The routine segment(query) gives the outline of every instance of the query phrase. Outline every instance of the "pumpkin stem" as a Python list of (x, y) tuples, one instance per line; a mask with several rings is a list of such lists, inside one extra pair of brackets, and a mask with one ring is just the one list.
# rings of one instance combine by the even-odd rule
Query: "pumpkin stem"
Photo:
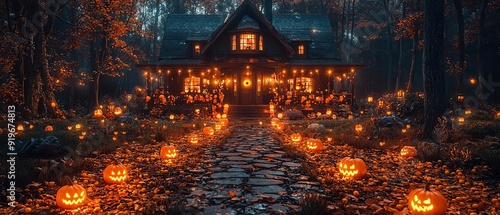
[(425, 190), (428, 191), (430, 191), (430, 184), (428, 181), (425, 186)]

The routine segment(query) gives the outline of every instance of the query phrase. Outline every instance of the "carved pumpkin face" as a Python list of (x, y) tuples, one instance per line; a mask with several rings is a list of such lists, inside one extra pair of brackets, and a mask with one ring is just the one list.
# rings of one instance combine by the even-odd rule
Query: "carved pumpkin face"
[(86, 189), (81, 186), (76, 184), (74, 185), (68, 185), (61, 187), (58, 191), (56, 195), (56, 202), (58, 207), (65, 209), (73, 209), (77, 208), (82, 205), (86, 197)]
[(417, 151), (415, 147), (411, 146), (405, 146), (401, 149), (400, 154), (403, 157), (413, 157), (417, 156)]
[(344, 177), (349, 178), (361, 178), (365, 176), (367, 172), (367, 168), (366, 164), (362, 159), (356, 158), (344, 157), (339, 164), (339, 170)]
[(447, 210), (447, 203), (445, 197), (438, 191), (429, 189), (428, 185), (426, 185), (426, 188), (421, 188), (411, 191), (408, 197), (408, 205), (409, 209), (412, 214), (425, 215), (429, 214), (436, 215), (444, 215)]
[(197, 144), (198, 142), (198, 136), (196, 135), (190, 135), (188, 138), (189, 142), (193, 144)]
[(163, 159), (172, 159), (176, 158), (177, 154), (177, 150), (176, 150), (175, 146), (163, 146), (161, 149), (160, 153), (160, 157)]
[(217, 125), (216, 123), (214, 127), (216, 128), (214, 129), (218, 131), (221, 130), (222, 125), (220, 123), (217, 123)]
[(214, 130), (210, 127), (205, 127), (203, 130), (203, 134), (208, 136), (212, 136), (214, 134)]
[(358, 124), (355, 126), (355, 130), (358, 132), (361, 132), (363, 129), (362, 125)]
[(94, 112), (94, 118), (101, 118), (103, 115), (103, 113), (101, 109), (96, 109)]
[(227, 118), (223, 118), (219, 120), (219, 123), (223, 126), (227, 126), (228, 124), (228, 119)]
[(314, 152), (316, 151), (320, 151), (324, 149), (324, 147), (321, 140), (317, 139), (308, 139), (306, 143), (307, 147), (309, 150)]
[(53, 131), (53, 127), (50, 125), (49, 125), (45, 127), (45, 131)]
[(276, 125), (276, 129), (280, 131), (284, 131), (286, 126), (285, 123), (279, 123), (277, 124)]
[(291, 134), (290, 139), (291, 137), (292, 142), (300, 142), (302, 139), (302, 137), (300, 133), (293, 133), (295, 134)]
[(122, 114), (122, 109), (119, 107), (115, 107), (113, 110), (113, 112), (116, 117), (120, 117)]
[(272, 118), (271, 123), (272, 126), (276, 126), (279, 122), (280, 120), (277, 118)]
[(104, 169), (103, 174), (104, 181), (108, 184), (118, 184), (122, 183), (126, 180), (128, 176), (127, 173), (128, 173), (126, 167), (123, 165), (119, 164), (117, 165), (111, 164)]

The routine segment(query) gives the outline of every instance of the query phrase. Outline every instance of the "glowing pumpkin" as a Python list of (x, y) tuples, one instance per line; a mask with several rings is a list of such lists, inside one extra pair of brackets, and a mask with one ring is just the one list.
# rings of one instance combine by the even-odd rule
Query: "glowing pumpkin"
[(51, 125), (47, 125), (45, 128), (45, 131), (53, 131), (53, 127)]
[(229, 121), (228, 120), (227, 118), (223, 118), (219, 120), (219, 124), (220, 122), (222, 126), (227, 126)]
[(203, 134), (208, 136), (212, 136), (214, 134), (214, 130), (210, 127), (205, 127), (203, 130)]
[(117, 117), (123, 116), (122, 115), (123, 113), (121, 108), (119, 107), (115, 107), (113, 110), (113, 114)]
[(367, 99), (367, 100), (369, 103), (373, 102), (373, 97), (371, 96), (370, 95)]
[(339, 170), (344, 177), (349, 178), (360, 178), (364, 177), (367, 173), (367, 168), (366, 164), (362, 159), (358, 158), (345, 157), (340, 161), (339, 166)]
[(358, 132), (361, 132), (363, 129), (362, 125), (358, 124), (355, 126), (355, 130)]
[(444, 215), (447, 210), (447, 202), (445, 197), (438, 191), (429, 189), (429, 184), (426, 184), (425, 188), (421, 188), (411, 191), (408, 197), (408, 205), (409, 209), (412, 214), (421, 215)]
[(106, 167), (103, 171), (103, 175), (104, 181), (108, 184), (119, 184), (125, 182), (125, 181), (128, 177), (127, 173), (128, 173), (126, 168), (124, 165), (120, 164), (114, 165), (116, 164), (111, 164)]
[(24, 126), (22, 125), (18, 125), (17, 128), (18, 131), (24, 131)]
[(151, 97), (150, 96), (146, 96), (145, 99), (145, 101), (146, 103), (150, 101), (151, 99)]
[(170, 120), (174, 120), (175, 119), (175, 115), (171, 114), (169, 117)]
[(80, 124), (76, 124), (75, 127), (75, 129), (79, 130), (80, 128), (81, 130), (82, 125)]
[(284, 123), (279, 123), (276, 125), (276, 129), (280, 131), (284, 131), (286, 127), (286, 124)]
[(95, 110), (94, 111), (94, 118), (99, 118), (103, 117), (103, 111), (101, 109), (97, 109)]
[(417, 155), (417, 151), (415, 147), (411, 146), (405, 146), (401, 149), (400, 154), (403, 157), (416, 157)]
[(272, 118), (271, 121), (271, 125), (274, 126), (275, 126), (281, 121), (277, 118)]
[(160, 151), (160, 157), (163, 159), (172, 159), (176, 158), (177, 154), (177, 150), (176, 150), (175, 146), (167, 145), (168, 146), (163, 146)]
[(324, 150), (324, 147), (322, 141), (318, 139), (315, 139), (311, 138), (306, 141), (306, 145), (309, 150), (315, 152), (315, 151), (319, 151)]
[(282, 119), (283, 118), (283, 114), (282, 113), (278, 113), (277, 117), (279, 118), (277, 119)]
[(220, 123), (216, 123), (218, 124), (215, 124), (214, 129), (215, 127), (216, 132), (217, 131), (221, 130), (222, 126)]
[(188, 137), (189, 142), (193, 144), (197, 144), (198, 142), (198, 136), (196, 135), (192, 135)]
[(302, 137), (300, 133), (293, 133), (295, 134), (291, 134), (290, 139), (291, 137), (292, 142), (300, 142), (302, 139)]
[(86, 190), (82, 186), (77, 184), (72, 184), (74, 185), (68, 185), (61, 187), (58, 191), (56, 195), (56, 203), (60, 208), (67, 209), (75, 209), (82, 205), (87, 196), (86, 194)]

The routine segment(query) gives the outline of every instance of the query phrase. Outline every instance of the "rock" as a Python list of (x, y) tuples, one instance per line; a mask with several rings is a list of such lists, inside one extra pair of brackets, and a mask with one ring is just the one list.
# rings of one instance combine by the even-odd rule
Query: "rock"
[(376, 121), (377, 127), (391, 127), (395, 125), (403, 126), (404, 124), (404, 123), (402, 119), (396, 116), (385, 116), (378, 118)]
[(25, 142), (24, 143), (20, 141), (16, 142), (17, 151), (18, 155), (22, 157), (37, 158), (54, 158), (61, 157), (68, 153), (68, 150), (60, 144), (58, 139), (53, 136), (49, 136), (45, 138), (33, 138), (29, 141)]
[(310, 123), (312, 124), (308, 125), (307, 130), (308, 132), (317, 133), (322, 133), (326, 130), (325, 129), (324, 125), (316, 123)]

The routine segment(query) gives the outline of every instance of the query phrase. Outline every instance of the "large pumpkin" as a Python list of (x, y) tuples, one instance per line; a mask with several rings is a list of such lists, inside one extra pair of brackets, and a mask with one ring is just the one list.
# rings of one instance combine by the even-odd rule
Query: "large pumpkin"
[(362, 159), (358, 158), (345, 157), (340, 161), (339, 166), (339, 170), (344, 177), (349, 178), (360, 178), (364, 177), (367, 173), (367, 168), (366, 164)]
[(302, 137), (300, 133), (293, 133), (293, 135), (292, 133), (290, 137), (292, 141), (293, 142), (300, 142), (302, 139)]
[(209, 136), (213, 135), (214, 134), (214, 130), (210, 127), (205, 127), (203, 130), (203, 134)]
[(315, 151), (319, 151), (324, 150), (324, 147), (322, 141), (318, 139), (315, 139), (311, 138), (306, 141), (306, 145), (309, 150), (315, 152)]
[(409, 209), (412, 214), (421, 215), (444, 215), (447, 210), (447, 202), (444, 196), (438, 191), (429, 189), (429, 184), (426, 184), (426, 188), (421, 188), (411, 191), (408, 197), (408, 205)]
[(401, 149), (400, 154), (403, 157), (416, 157), (417, 155), (417, 151), (415, 147), (411, 146), (405, 146)]
[(103, 171), (103, 175), (104, 181), (108, 184), (119, 184), (125, 182), (128, 176), (127, 174), (127, 170), (125, 166), (120, 164), (114, 165), (116, 164), (111, 164), (106, 167)]
[(177, 151), (175, 146), (167, 145), (168, 146), (163, 146), (160, 151), (160, 157), (163, 159), (171, 159), (176, 158), (177, 154)]
[(61, 187), (58, 191), (56, 195), (56, 203), (60, 208), (67, 209), (73, 209), (77, 208), (82, 205), (84, 201), (86, 198), (86, 189), (81, 186), (77, 184), (72, 184), (74, 185), (68, 185)]

